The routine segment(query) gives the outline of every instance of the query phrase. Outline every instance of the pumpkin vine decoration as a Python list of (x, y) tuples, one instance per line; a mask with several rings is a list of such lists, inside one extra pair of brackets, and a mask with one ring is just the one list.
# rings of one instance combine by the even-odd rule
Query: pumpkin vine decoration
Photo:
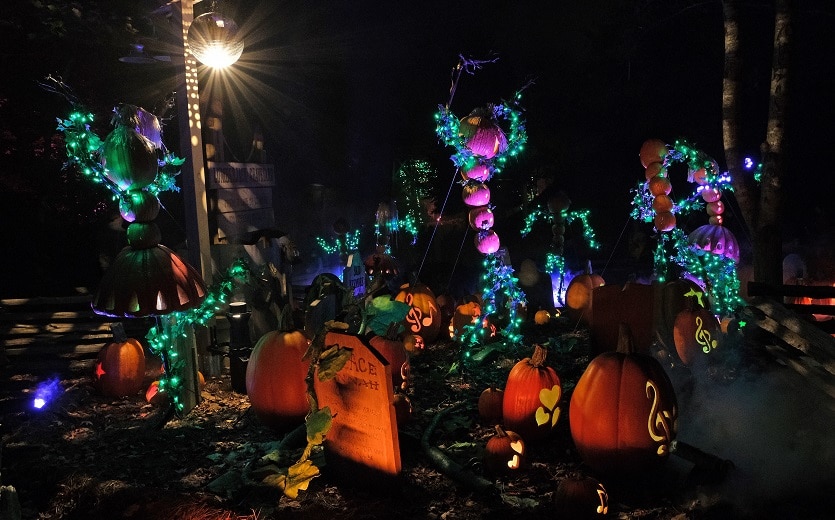
[[(485, 303), (484, 314), (488, 317), (503, 307), (506, 312), (498, 318), (504, 321), (503, 331), (508, 342), (517, 343), (522, 339), (518, 331), (522, 321), (515, 316), (518, 304), (524, 301), (524, 294), (518, 287), (510, 265), (505, 265), (500, 252), (500, 239), (492, 228), (495, 222), (490, 201), (490, 191), (486, 183), (495, 175), (501, 172), (509, 157), (515, 157), (522, 151), (527, 140), (527, 134), (520, 104), (522, 92), (529, 84), (515, 92), (511, 102), (503, 101), (498, 104), (490, 103), (475, 109), (467, 116), (460, 119), (453, 114), (450, 107), (462, 71), (480, 67), (481, 62), (462, 57), (453, 71), (453, 81), (450, 91), (450, 101), (445, 105), (440, 105), (435, 117), (436, 123), (436, 134), (445, 145), (456, 148), (451, 158), (461, 178), (463, 202), (470, 207), (468, 218), (470, 227), (476, 231), (475, 244), (478, 251), (485, 255), (482, 296)], [(470, 325), (464, 328), (470, 331), (463, 343), (467, 345), (483, 344), (485, 329)], [(466, 358), (471, 352), (465, 352)]]
[[(725, 172), (721, 172), (715, 160), (681, 139), (671, 147), (659, 139), (649, 139), (643, 143), (639, 156), (645, 171), (645, 180), (634, 190), (633, 209), (630, 215), (633, 219), (653, 223), (658, 233), (658, 242), (653, 256), (655, 277), (662, 282), (670, 275), (670, 263), (676, 263), (693, 276), (702, 281), (713, 304), (712, 308), (720, 315), (730, 315), (744, 304), (739, 295), (739, 281), (735, 266), (739, 259), (739, 246), (733, 234), (724, 225), (724, 204), (721, 199), (723, 190), (732, 190), (730, 176)], [(668, 177), (669, 168), (676, 163), (687, 165), (688, 181), (697, 184), (695, 191), (687, 197), (674, 202), (670, 195), (673, 189)], [(676, 215), (705, 208), (709, 223), (699, 227), (688, 235), (676, 227)]]
[(161, 356), (165, 373), (160, 376), (158, 391), (170, 396), (175, 412), (179, 414), (184, 407), (181, 397), (184, 371), (187, 367), (185, 360), (180, 358), (177, 351), (175, 338), (186, 336), (186, 328), (196, 325), (204, 325), (225, 306), (236, 282), (245, 280), (250, 271), (245, 260), (238, 258), (228, 269), (224, 277), (210, 288), (205, 299), (199, 306), (187, 311), (174, 312), (157, 318), (157, 322), (146, 335), (151, 352)]

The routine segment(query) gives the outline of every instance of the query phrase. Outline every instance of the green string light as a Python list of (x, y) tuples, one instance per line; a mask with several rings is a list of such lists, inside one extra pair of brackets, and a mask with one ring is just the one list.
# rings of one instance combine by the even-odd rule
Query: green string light
[(176, 338), (187, 337), (187, 327), (198, 325), (205, 326), (226, 304), (236, 282), (244, 281), (251, 271), (245, 260), (239, 258), (233, 262), (222, 279), (211, 287), (201, 305), (193, 309), (172, 313), (158, 317), (156, 325), (150, 329), (146, 336), (151, 351), (163, 358), (165, 370), (159, 381), (159, 392), (166, 392), (170, 397), (176, 413), (183, 411), (184, 405), (181, 395), (184, 389), (182, 384), (184, 371), (187, 367), (186, 360), (180, 359), (176, 347)]

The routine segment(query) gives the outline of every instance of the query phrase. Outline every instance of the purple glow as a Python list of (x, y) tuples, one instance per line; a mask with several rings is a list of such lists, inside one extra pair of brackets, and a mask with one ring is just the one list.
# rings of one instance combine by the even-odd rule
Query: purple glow
[(33, 400), (33, 407), (36, 409), (42, 409), (52, 400), (58, 396), (63, 391), (58, 378), (52, 378), (38, 385), (35, 391), (35, 396)]
[(749, 170), (753, 168), (754, 167), (754, 163), (753, 159), (749, 157), (745, 157), (743, 161), (743, 165), (745, 169)]

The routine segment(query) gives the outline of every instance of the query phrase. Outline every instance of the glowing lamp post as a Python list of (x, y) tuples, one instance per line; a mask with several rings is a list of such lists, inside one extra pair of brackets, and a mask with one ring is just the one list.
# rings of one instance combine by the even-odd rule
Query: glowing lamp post
[(238, 35), (238, 27), (235, 21), (213, 11), (216, 6), (212, 5), (212, 11), (199, 16), (193, 20), (187, 32), (187, 42), (195, 58), (203, 64), (213, 68), (222, 68), (230, 66), (238, 60), (242, 54), (244, 47), (243, 39)]

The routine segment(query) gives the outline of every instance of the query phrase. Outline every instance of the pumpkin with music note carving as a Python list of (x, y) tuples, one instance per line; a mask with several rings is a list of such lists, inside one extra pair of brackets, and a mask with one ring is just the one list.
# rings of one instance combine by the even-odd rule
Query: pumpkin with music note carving
[(675, 348), (682, 362), (687, 366), (702, 365), (708, 361), (710, 355), (718, 346), (721, 333), (719, 320), (707, 309), (697, 304), (691, 299), (687, 307), (679, 312), (675, 320), (673, 331)]
[(404, 321), (407, 333), (420, 335), (427, 344), (432, 342), (439, 336), (441, 325), (442, 315), (434, 294), (427, 285), (421, 283), (403, 284), (394, 299), (412, 306)]
[(592, 469), (605, 474), (630, 474), (652, 469), (660, 465), (668, 458), (671, 442), (676, 438), (678, 413), (676, 397), (671, 381), (660, 363), (652, 356), (636, 352), (628, 327), (623, 323), (620, 328), (617, 351), (600, 353), (591, 361), (577, 383), (569, 404), (569, 423), (572, 437), (582, 460)]

